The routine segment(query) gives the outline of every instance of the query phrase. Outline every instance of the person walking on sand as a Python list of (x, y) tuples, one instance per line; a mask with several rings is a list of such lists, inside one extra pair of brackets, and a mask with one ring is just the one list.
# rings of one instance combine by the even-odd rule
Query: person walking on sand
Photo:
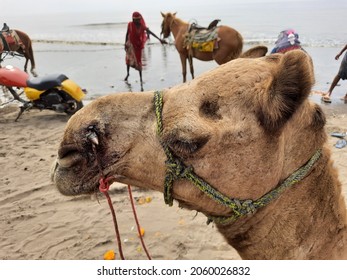
[(126, 62), (127, 70), (127, 74), (124, 80), (128, 81), (130, 66), (139, 71), (140, 77), (141, 87), (141, 91), (143, 91), (142, 78), (142, 51), (149, 36), (152, 35), (159, 40), (162, 44), (166, 44), (166, 41), (161, 39), (157, 36), (147, 27), (145, 22), (142, 16), (139, 12), (134, 12), (132, 15), (132, 21), (128, 23), (126, 35), (125, 40)]
[[(334, 78), (329, 89), (327, 93), (322, 96), (322, 101), (329, 103), (331, 103), (331, 101), (330, 97), (335, 87), (341, 79), (343, 80), (347, 79), (347, 52), (346, 52), (341, 62), (339, 70), (337, 74)], [(336, 55), (335, 60), (338, 60), (343, 53), (347, 50), (347, 43), (342, 50)], [(347, 92), (344, 97), (344, 100), (346, 103), (347, 99)]]

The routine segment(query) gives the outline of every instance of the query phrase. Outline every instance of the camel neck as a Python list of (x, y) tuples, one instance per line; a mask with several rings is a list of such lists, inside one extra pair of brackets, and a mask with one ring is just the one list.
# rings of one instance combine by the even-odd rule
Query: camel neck
[(346, 209), (345, 201), (341, 193), (341, 188), (340, 184), (332, 173), (332, 164), (326, 154), (310, 175), (301, 182), (294, 188), (287, 191), (278, 199), (253, 215), (240, 220), (230, 225), (217, 225), (218, 229), (224, 236), (230, 245), (234, 247), (243, 259), (347, 259), (347, 232)]

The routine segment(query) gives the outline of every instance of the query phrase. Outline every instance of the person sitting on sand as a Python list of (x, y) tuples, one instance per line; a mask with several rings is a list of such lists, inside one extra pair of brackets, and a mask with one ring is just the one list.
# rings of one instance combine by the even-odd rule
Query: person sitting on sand
[[(330, 97), (334, 88), (340, 80), (340, 79), (344, 80), (347, 79), (347, 52), (346, 52), (341, 62), (339, 70), (337, 74), (334, 78), (329, 89), (327, 93), (322, 96), (322, 101), (330, 103), (331, 101)], [(336, 55), (335, 60), (338, 60), (340, 56), (344, 53), (345, 50), (347, 50), (347, 43), (342, 50)], [(346, 92), (344, 99), (346, 102), (347, 100), (347, 94)]]
[(167, 42), (161, 39), (157, 36), (147, 27), (145, 22), (142, 16), (139, 12), (134, 12), (132, 15), (132, 21), (128, 23), (127, 31), (125, 39), (126, 61), (128, 75), (126, 76), (125, 80), (126, 82), (129, 75), (129, 68), (132, 67), (139, 71), (142, 71), (142, 51), (146, 42), (150, 35), (152, 35), (159, 40), (163, 45)]

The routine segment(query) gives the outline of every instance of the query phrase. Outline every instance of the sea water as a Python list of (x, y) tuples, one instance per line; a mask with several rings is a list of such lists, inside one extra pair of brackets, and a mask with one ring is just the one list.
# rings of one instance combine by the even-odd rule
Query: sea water
[[(289, 0), (275, 1), (241, 0), (185, 1), (181, 0), (169, 1), (150, 0), (146, 1), (112, 1), (100, 0), (100, 5), (91, 10), (87, 9), (88, 4), (94, 1), (84, 1), (86, 9), (63, 6), (39, 9), (33, 5), (30, 11), (22, 14), (8, 13), (3, 19), (10, 27), (22, 30), (29, 34), (34, 42), (38, 70), (41, 74), (60, 71), (67, 72), (82, 80), (91, 91), (91, 97), (105, 94), (111, 90), (115, 92), (133, 90), (138, 90), (138, 74), (132, 70), (128, 85), (122, 81), (125, 75), (124, 54), (123, 48), (127, 24), (131, 19), (132, 12), (136, 10), (142, 13), (148, 27), (159, 36), (162, 18), (160, 12), (177, 12), (176, 16), (188, 22), (194, 22), (206, 27), (213, 19), (221, 19), (220, 24), (232, 26), (242, 34), (245, 44), (245, 49), (257, 45), (266, 45), (271, 50), (280, 31), (290, 28), (297, 30), (302, 45), (314, 59), (316, 78), (315, 89), (326, 91), (338, 69), (340, 61), (335, 61), (335, 56), (347, 42), (347, 30), (344, 26), (347, 9), (347, 1), (341, 0), (305, 0), (301, 1)], [(144, 71), (145, 91), (165, 87), (170, 87), (182, 81), (179, 56), (173, 46), (162, 46), (153, 36), (144, 49)], [(202, 62), (194, 60), (196, 76), (218, 65), (213, 62)], [(341, 81), (342, 86), (335, 89), (334, 96), (341, 96), (346, 92), (347, 86)], [(172, 36), (168, 41), (173, 42)]]
[[(280, 31), (289, 28), (293, 28), (299, 33), (301, 42), (304, 46), (323, 47), (343, 46), (347, 39), (347, 31), (344, 27), (344, 20), (347, 10), (347, 1), (341, 0), (293, 0), (281, 1), (219, 0), (209, 1), (203, 0), (197, 1), (193, 0), (187, 1), (177, 0), (175, 1), (153, 1), (159, 3), (158, 7), (150, 5), (151, 1), (128, 1), (105, 1), (118, 3), (113, 10), (107, 6), (99, 8), (93, 12), (87, 11), (72, 10), (67, 6), (65, 12), (54, 12), (54, 10), (40, 11), (33, 10), (23, 15), (12, 14), (3, 19), (11, 26), (26, 31), (33, 39), (44, 40), (78, 41), (123, 44), (125, 36), (127, 22), (131, 20), (131, 14), (136, 9), (141, 12), (149, 28), (159, 35), (162, 18), (160, 12), (177, 12), (177, 17), (189, 22), (195, 22), (206, 27), (213, 19), (221, 19), (220, 24), (232, 26), (242, 34), (246, 43), (274, 43)], [(176, 2), (176, 5), (165, 3), (161, 2)], [(170, 6), (171, 10), (167, 10)]]

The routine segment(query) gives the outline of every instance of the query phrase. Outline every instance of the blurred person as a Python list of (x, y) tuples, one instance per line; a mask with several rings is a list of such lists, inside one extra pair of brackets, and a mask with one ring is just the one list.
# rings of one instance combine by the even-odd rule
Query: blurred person
[[(327, 93), (322, 96), (322, 101), (329, 103), (331, 103), (331, 99), (330, 97), (335, 87), (341, 79), (343, 80), (347, 79), (347, 52), (346, 52), (341, 62), (340, 67), (338, 72), (334, 78), (329, 89)], [(347, 43), (342, 50), (335, 56), (335, 60), (338, 60), (343, 53), (347, 50)], [(344, 97), (344, 101), (347, 102), (347, 92)]]
[(161, 44), (166, 44), (166, 41), (161, 39), (156, 35), (147, 27), (143, 17), (139, 12), (134, 12), (132, 15), (132, 21), (128, 23), (126, 35), (125, 40), (126, 62), (127, 70), (127, 74), (124, 80), (126, 81), (128, 80), (130, 67), (132, 67), (137, 70), (138, 70), (140, 75), (141, 89), (143, 92), (142, 79), (142, 52), (144, 48), (146, 42), (150, 37), (151, 34), (153, 36), (161, 42)]

